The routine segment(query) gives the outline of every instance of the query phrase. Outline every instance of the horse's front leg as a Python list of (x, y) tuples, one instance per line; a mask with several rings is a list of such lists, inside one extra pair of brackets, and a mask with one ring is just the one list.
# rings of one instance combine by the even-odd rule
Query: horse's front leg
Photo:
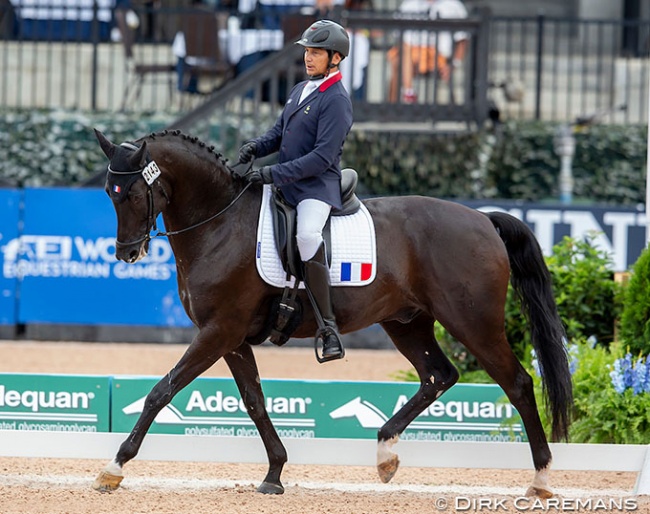
[(287, 453), (271, 421), (266, 408), (258, 371), (253, 352), (249, 344), (244, 344), (224, 357), (233, 375), (249, 415), (255, 424), (263, 441), (269, 461), (269, 470), (264, 480), (257, 490), (262, 493), (269, 494), (283, 494), (284, 488), (280, 479), (283, 467), (287, 460)]
[(93, 484), (93, 488), (99, 491), (112, 491), (118, 488), (123, 478), (122, 469), (125, 463), (134, 458), (137, 454), (145, 436), (158, 413), (169, 404), (175, 395), (223, 356), (225, 348), (214, 346), (218, 335), (212, 330), (206, 330), (202, 329), (196, 336), (182, 357), (173, 369), (155, 385), (146, 398), (143, 410), (127, 439), (122, 443), (115, 457), (98, 476)]

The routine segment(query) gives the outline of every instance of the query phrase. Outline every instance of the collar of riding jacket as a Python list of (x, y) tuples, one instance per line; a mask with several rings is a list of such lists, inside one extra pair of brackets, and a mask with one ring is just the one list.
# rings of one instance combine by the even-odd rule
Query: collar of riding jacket
[(342, 79), (342, 75), (340, 71), (338, 71), (328, 77), (320, 84), (319, 88), (318, 88), (320, 92), (324, 92), (326, 90), (331, 86)]

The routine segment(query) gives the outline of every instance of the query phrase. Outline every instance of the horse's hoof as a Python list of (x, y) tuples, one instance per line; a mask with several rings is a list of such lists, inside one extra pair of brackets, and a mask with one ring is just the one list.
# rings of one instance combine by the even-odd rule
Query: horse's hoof
[(257, 492), (264, 494), (275, 494), (279, 495), (284, 493), (284, 487), (279, 483), (274, 483), (264, 482), (257, 488)]
[(102, 471), (97, 477), (92, 485), (93, 489), (94, 489), (100, 492), (111, 492), (117, 489), (124, 477), (115, 475), (110, 473), (106, 471)]
[(388, 483), (393, 477), (397, 471), (400, 463), (399, 459), (397, 455), (393, 454), (389, 459), (384, 461), (377, 465), (377, 468), (380, 479), (383, 483)]
[(537, 497), (543, 499), (553, 498), (554, 494), (551, 489), (532, 486), (530, 486), (526, 492), (525, 496), (530, 497)]

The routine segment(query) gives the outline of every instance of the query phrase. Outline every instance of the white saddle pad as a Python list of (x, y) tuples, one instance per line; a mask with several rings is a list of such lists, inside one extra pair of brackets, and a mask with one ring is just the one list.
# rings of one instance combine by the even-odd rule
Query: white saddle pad
[[(361, 286), (370, 284), (376, 276), (376, 247), (374, 223), (366, 207), (362, 204), (360, 209), (356, 214), (345, 216), (333, 216), (330, 221), (331, 227), (332, 251), (330, 278), (332, 286)], [(288, 282), (277, 251), (274, 238), (274, 231), (271, 208), (271, 186), (265, 184), (257, 231), (256, 265), (261, 278), (270, 285), (282, 288), (295, 284), (293, 276)], [(301, 282), (300, 287), (305, 287)]]

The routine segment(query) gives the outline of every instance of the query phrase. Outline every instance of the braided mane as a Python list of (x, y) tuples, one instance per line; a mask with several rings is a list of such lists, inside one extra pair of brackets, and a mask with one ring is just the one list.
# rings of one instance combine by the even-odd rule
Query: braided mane
[(222, 165), (227, 166), (228, 159), (224, 157), (221, 153), (217, 152), (214, 145), (209, 146), (204, 142), (195, 136), (191, 136), (182, 132), (181, 130), (162, 130), (164, 131), (154, 132), (145, 137), (151, 140), (154, 140), (158, 138), (170, 137), (177, 138), (187, 141), (203, 149), (216, 157), (216, 158)]

